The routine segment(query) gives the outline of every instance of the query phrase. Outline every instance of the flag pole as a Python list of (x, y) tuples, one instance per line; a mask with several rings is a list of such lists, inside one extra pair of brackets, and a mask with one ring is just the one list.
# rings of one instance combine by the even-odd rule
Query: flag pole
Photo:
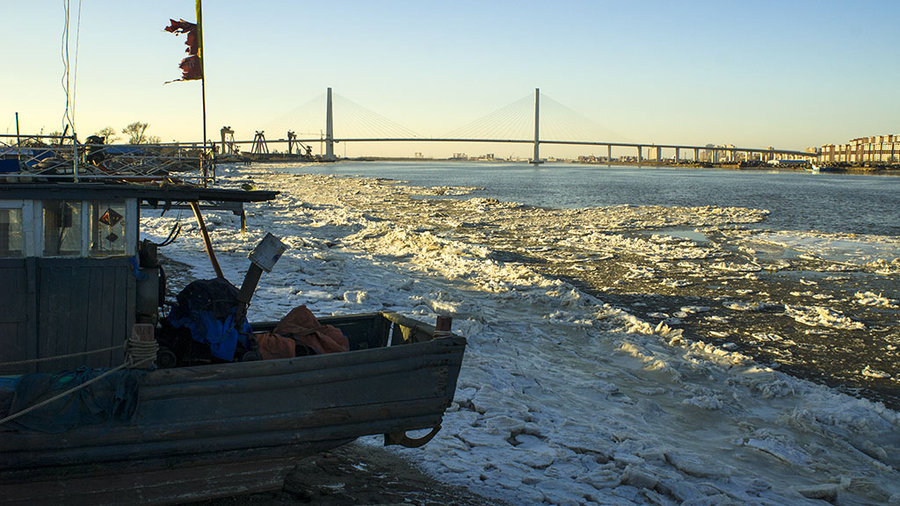
[(205, 84), (205, 52), (203, 42), (202, 17), (202, 7), (201, 0), (196, 0), (196, 8), (198, 39), (198, 54), (200, 62), (201, 78), (202, 107), (203, 123), (203, 149), (201, 157), (201, 166), (203, 178), (203, 187), (207, 186), (208, 174), (207, 151), (207, 122)]

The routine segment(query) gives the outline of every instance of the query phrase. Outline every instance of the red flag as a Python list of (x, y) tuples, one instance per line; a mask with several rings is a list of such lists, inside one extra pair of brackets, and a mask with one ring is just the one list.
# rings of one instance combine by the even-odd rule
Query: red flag
[(186, 34), (186, 39), (185, 44), (188, 46), (185, 52), (189, 55), (183, 59), (179, 65), (182, 70), (182, 78), (179, 80), (197, 80), (203, 78), (201, 55), (201, 44), (198, 32), (197, 25), (181, 19), (177, 21), (170, 19), (170, 25), (165, 28), (166, 31), (177, 35), (182, 34)]

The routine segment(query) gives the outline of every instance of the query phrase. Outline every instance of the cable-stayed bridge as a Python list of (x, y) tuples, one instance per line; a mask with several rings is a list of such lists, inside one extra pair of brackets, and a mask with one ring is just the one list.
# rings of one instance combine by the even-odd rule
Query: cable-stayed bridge
[[(529, 145), (532, 151), (531, 163), (541, 163), (540, 145), (582, 146), (606, 150), (606, 160), (613, 160), (613, 149), (626, 153), (625, 159), (637, 161), (711, 161), (715, 162), (744, 160), (802, 159), (816, 157), (815, 153), (766, 147), (661, 144), (649, 142), (632, 142), (606, 140), (617, 135), (535, 89), (533, 97), (527, 96), (461, 127), (437, 136), (421, 135), (342, 96), (340, 102), (340, 137), (335, 132), (335, 98), (330, 87), (325, 94), (325, 129), (316, 128), (313, 118), (321, 118), (321, 95), (266, 125), (265, 129), (257, 131), (253, 140), (235, 141), (229, 126), (222, 129), (223, 154), (234, 153), (236, 145), (251, 145), (251, 153), (270, 153), (269, 146), (286, 144), (288, 153), (293, 153), (295, 146), (299, 155), (304, 148), (309, 155), (314, 144), (320, 144), (321, 160), (336, 161), (335, 145), (342, 143), (468, 143)], [(287, 138), (265, 140), (264, 131), (302, 123), (299, 136), (292, 130), (287, 130)]]

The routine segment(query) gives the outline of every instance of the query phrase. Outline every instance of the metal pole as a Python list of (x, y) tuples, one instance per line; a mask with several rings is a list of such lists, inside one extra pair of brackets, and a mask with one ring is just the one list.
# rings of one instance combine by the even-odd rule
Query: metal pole
[(73, 181), (77, 183), (79, 180), (79, 163), (78, 148), (77, 137), (73, 131), (72, 142), (73, 140)]
[(16, 129), (17, 149), (17, 160), (21, 162), (21, 147), (20, 138), (19, 121), (19, 117), (18, 112), (15, 112)]
[(202, 4), (201, 0), (196, 0), (197, 29), (198, 29), (198, 49), (201, 68), (201, 83), (202, 103), (203, 125), (203, 148), (201, 156), (201, 165), (203, 181), (203, 187), (207, 186), (208, 173), (207, 150), (207, 120), (205, 90), (205, 49), (203, 44), (202, 27)]

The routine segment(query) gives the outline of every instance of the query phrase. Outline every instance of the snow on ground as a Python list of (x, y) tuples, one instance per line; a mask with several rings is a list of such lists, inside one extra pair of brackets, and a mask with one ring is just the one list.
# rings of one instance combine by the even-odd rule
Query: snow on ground
[[(687, 339), (666, 324), (647, 322), (582, 292), (569, 284), (537, 273), (526, 263), (495, 260), (492, 242), (517, 233), (496, 216), (523, 212), (517, 205), (482, 199), (462, 199), (445, 215), (409, 195), (445, 195), (449, 189), (415, 189), (376, 179), (277, 174), (256, 168), (228, 168), (221, 179), (225, 185), (252, 181), (257, 187), (282, 191), (277, 201), (248, 207), (248, 232), (240, 233), (237, 216), (208, 212), (207, 219), (226, 277), (238, 285), (248, 265), (246, 254), (270, 231), (290, 247), (272, 272), (264, 275), (249, 312), (252, 320), (274, 320), (303, 303), (319, 314), (338, 314), (388, 309), (430, 322), (440, 313), (454, 316), (454, 332), (466, 336), (469, 342), (454, 401), (438, 436), (422, 449), (398, 451), (438, 478), (511, 503), (694, 504), (815, 504), (824, 499), (842, 504), (900, 503), (900, 418), (896, 412), (763, 367), (737, 352)], [(729, 223), (751, 223), (760, 219), (757, 210), (618, 206), (609, 209), (530, 212), (528, 224), (553, 230), (554, 212), (585, 221), (574, 236), (584, 248), (629, 248), (656, 255), (670, 242), (673, 263), (696, 258), (702, 251), (675, 240), (626, 241), (613, 232), (627, 226), (727, 227)], [(186, 225), (177, 243), (160, 251), (166, 257), (194, 266), (194, 277), (213, 277), (191, 215), (144, 212), (144, 235), (159, 242), (177, 219)], [(795, 307), (790, 314), (804, 325), (854, 325), (840, 315), (810, 307)], [(755, 265), (720, 265), (738, 276), (754, 274)], [(429, 224), (440, 220), (447, 228), (427, 226), (419, 208), (427, 208)], [(872, 294), (862, 294), (861, 301), (884, 303)], [(685, 314), (703, 309), (685, 307)]]

